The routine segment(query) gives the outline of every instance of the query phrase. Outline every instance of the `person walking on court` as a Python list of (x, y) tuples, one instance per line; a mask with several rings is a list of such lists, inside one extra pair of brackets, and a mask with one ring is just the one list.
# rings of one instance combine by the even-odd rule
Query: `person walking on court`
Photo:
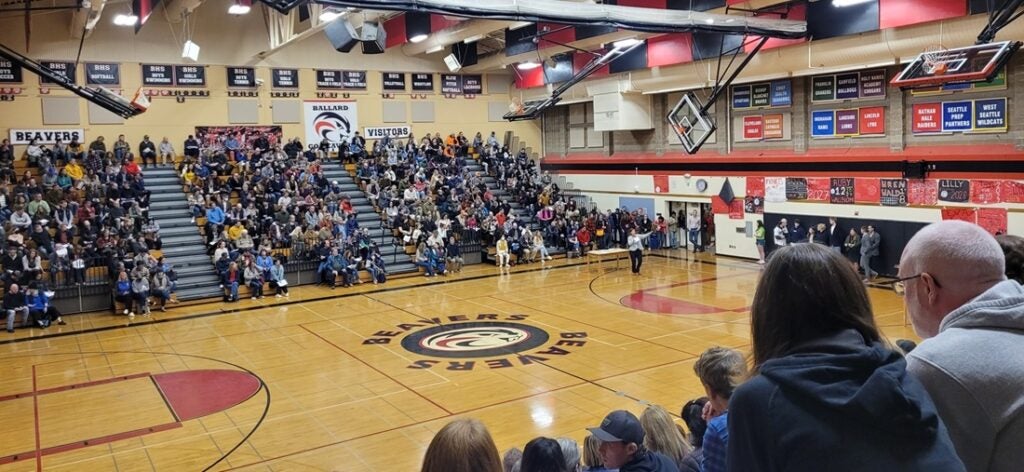
[(637, 233), (636, 229), (632, 229), (627, 239), (627, 243), (631, 265), (631, 270), (634, 275), (639, 275), (643, 260), (643, 250), (642, 239)]
[(927, 226), (912, 237), (902, 255), (899, 268), (899, 280), (894, 283), (894, 291), (903, 296), (914, 330), (925, 340), (907, 356), (907, 370), (922, 383), (933, 399), (939, 415), (947, 426), (958, 455), (970, 472), (1001, 472), (1020, 471), (1024, 460), (1024, 372), (1024, 304), (1024, 289), (1016, 280), (1007, 280), (1005, 264), (1016, 257), (1007, 258), (995, 239), (979, 226), (959, 221), (945, 221)]
[(870, 267), (872, 257), (880, 256), (879, 248), (881, 239), (879, 234), (874, 229), (873, 225), (867, 225), (866, 230), (861, 240), (861, 259), (860, 264), (863, 270), (864, 276), (863, 282), (867, 282), (873, 279), (879, 274)]

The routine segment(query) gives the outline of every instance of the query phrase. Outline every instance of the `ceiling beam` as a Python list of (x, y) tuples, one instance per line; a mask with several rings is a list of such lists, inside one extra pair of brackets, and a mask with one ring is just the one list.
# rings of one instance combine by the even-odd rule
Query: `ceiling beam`
[(425, 40), (418, 43), (405, 43), (402, 47), (402, 52), (408, 56), (416, 56), (438, 48), (443, 48), (476, 36), (485, 36), (495, 31), (502, 30), (507, 27), (514, 28), (531, 24), (523, 22), (510, 23), (506, 21), (494, 20), (475, 19), (464, 21), (433, 33)]

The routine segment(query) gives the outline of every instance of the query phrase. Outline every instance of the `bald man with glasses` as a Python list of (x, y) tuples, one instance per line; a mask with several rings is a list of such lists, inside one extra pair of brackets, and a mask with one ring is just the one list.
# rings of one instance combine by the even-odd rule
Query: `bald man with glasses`
[(934, 400), (941, 418), (948, 428), (958, 454), (970, 472), (999, 472), (1020, 471), (1024, 460), (1024, 308), (1024, 289), (1015, 281), (1005, 279), (1005, 255), (996, 240), (979, 226), (959, 221), (946, 221), (926, 226), (908, 242), (900, 261), (898, 281), (893, 282), (893, 289), (904, 298), (914, 329), (925, 340), (907, 356), (908, 371), (922, 382)]

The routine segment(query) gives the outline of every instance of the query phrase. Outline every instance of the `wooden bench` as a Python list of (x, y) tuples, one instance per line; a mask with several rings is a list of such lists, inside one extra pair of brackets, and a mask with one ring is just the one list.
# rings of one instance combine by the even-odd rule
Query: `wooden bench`
[(616, 268), (619, 268), (619, 261), (624, 254), (628, 257), (629, 250), (622, 248), (611, 248), (607, 249), (602, 249), (592, 250), (586, 253), (586, 259), (588, 266), (591, 264), (592, 260), (596, 259), (599, 267), (605, 261), (613, 257), (616, 263)]

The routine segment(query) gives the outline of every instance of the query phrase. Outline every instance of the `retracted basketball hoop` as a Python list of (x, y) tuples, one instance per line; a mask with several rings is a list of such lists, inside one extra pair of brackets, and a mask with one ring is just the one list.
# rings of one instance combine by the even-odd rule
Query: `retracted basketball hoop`
[(670, 113), (667, 118), (687, 153), (695, 154), (717, 128), (711, 115), (704, 110), (700, 101), (693, 92), (686, 92)]
[(989, 81), (995, 78), (1022, 44), (1018, 41), (1003, 41), (949, 49), (939, 45), (928, 47), (903, 69), (904, 70), (890, 83), (903, 89), (927, 87), (951, 83), (957, 83)]

